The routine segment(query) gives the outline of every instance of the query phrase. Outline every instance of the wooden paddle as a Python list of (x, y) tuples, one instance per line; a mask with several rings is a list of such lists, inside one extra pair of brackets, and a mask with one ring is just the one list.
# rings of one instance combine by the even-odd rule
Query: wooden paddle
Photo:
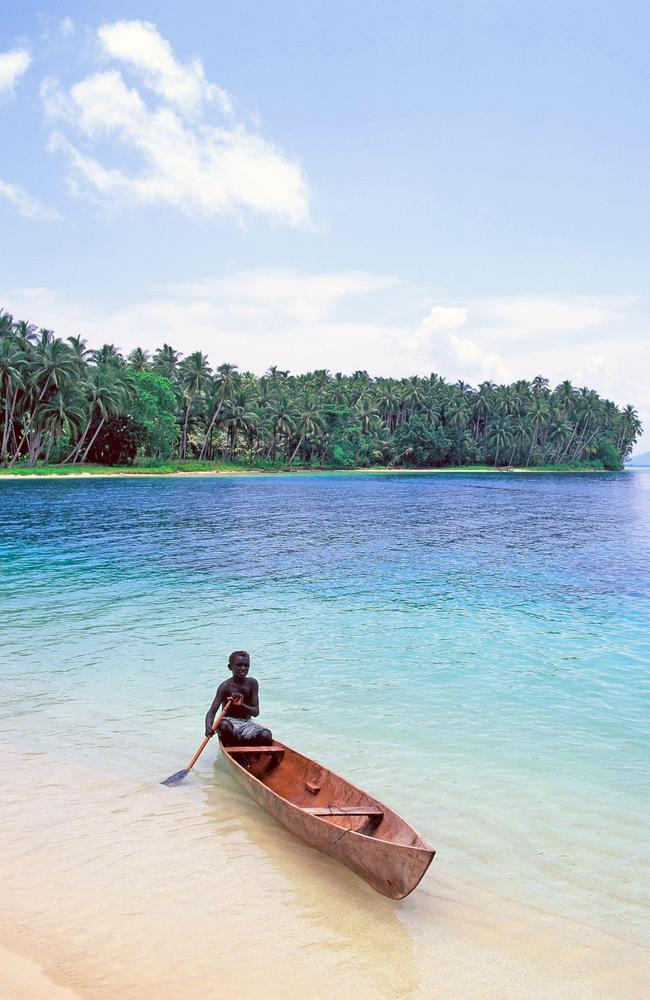
[[(174, 785), (181, 781), (187, 775), (194, 765), (212, 737), (207, 735), (186, 768), (178, 771), (159, 783), (167, 786)], [(234, 698), (230, 697), (226, 702), (222, 711), (215, 720), (212, 726), (212, 735), (216, 732), (221, 721), (226, 714)]]

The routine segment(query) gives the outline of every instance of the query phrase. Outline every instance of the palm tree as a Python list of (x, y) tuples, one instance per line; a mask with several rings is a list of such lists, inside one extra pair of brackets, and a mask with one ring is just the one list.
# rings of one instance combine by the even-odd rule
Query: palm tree
[(0, 308), (0, 338), (10, 337), (14, 332), (14, 320), (13, 315)]
[(278, 438), (289, 439), (295, 430), (294, 410), (288, 394), (283, 391), (278, 394), (270, 409), (269, 418), (272, 437), (266, 456), (275, 459)]
[(620, 419), (620, 430), (616, 446), (623, 459), (628, 457), (632, 449), (633, 445), (641, 431), (642, 425), (637, 412), (631, 404), (627, 404), (623, 410)]
[(149, 352), (140, 347), (135, 347), (130, 353), (127, 360), (128, 366), (135, 371), (142, 372), (147, 371), (151, 368)]
[(118, 349), (114, 344), (104, 344), (102, 347), (91, 352), (91, 357), (94, 363), (98, 365), (111, 365), (117, 367), (121, 367), (125, 363), (122, 355)]
[(66, 337), (67, 342), (78, 363), (79, 370), (83, 370), (86, 362), (93, 352), (88, 349), (86, 340), (79, 335)]
[(40, 341), (34, 353), (34, 367), (32, 377), (32, 382), (38, 394), (38, 401), (42, 400), (46, 392), (51, 388), (58, 389), (70, 383), (75, 377), (77, 373), (77, 364), (76, 359), (69, 345), (57, 338), (49, 338)]
[(560, 454), (566, 444), (570, 439), (573, 431), (573, 425), (566, 419), (561, 419), (555, 426), (549, 435), (549, 440), (555, 449), (553, 455), (553, 461), (557, 462)]
[[(58, 389), (39, 409), (39, 428), (47, 438), (47, 448), (45, 456), (46, 465), (49, 460), (51, 448), (55, 441), (65, 435), (72, 439), (77, 434), (80, 426), (84, 419), (83, 399), (76, 393)], [(37, 455), (35, 454), (30, 457), (30, 465), (35, 465)]]
[[(86, 422), (82, 433), (76, 445), (64, 460), (64, 464), (70, 461), (75, 464), (79, 461), (85, 461), (98, 435), (109, 417), (118, 415), (124, 408), (130, 394), (130, 386), (126, 378), (111, 366), (99, 366), (91, 371), (90, 378), (85, 388), (85, 402)], [(83, 448), (94, 424), (96, 424), (88, 444)]]
[(549, 414), (548, 404), (544, 396), (538, 395), (533, 400), (528, 412), (528, 417), (532, 424), (532, 430), (530, 440), (530, 448), (525, 467), (529, 467), (534, 446), (536, 442), (540, 426), (544, 423)]
[(26, 321), (20, 321), (14, 323), (14, 333), (20, 342), (20, 346), (25, 350), (35, 342), (37, 330), (36, 326)]
[(183, 393), (183, 415), (180, 454), (180, 459), (185, 459), (187, 455), (188, 437), (188, 427), (193, 404), (197, 397), (209, 387), (211, 372), (207, 356), (199, 351), (195, 351), (181, 362), (179, 366), (179, 383)]
[(403, 394), (393, 380), (381, 380), (379, 387), (377, 402), (378, 413), (385, 423), (389, 431), (393, 432), (398, 424), (400, 409), (403, 399)]
[(296, 433), (298, 437), (298, 441), (288, 463), (291, 464), (304, 441), (309, 440), (313, 441), (319, 434), (323, 433), (325, 426), (324, 415), (316, 398), (307, 395), (297, 402), (299, 408), (296, 423)]
[(209, 421), (205, 435), (203, 445), (199, 457), (200, 461), (204, 458), (213, 430), (223, 413), (224, 406), (227, 401), (231, 400), (238, 384), (237, 365), (226, 363), (218, 367), (214, 378), (206, 389), (207, 395)]
[(495, 455), (494, 466), (497, 467), (498, 461), (499, 453), (511, 445), (513, 440), (511, 430), (511, 422), (509, 416), (499, 416), (491, 426), (488, 437), (488, 443), (491, 448), (495, 450)]
[(531, 391), (535, 397), (545, 394), (549, 386), (549, 380), (540, 375), (534, 377), (531, 384)]
[(39, 452), (42, 439), (42, 431), (39, 424), (38, 411), (48, 392), (51, 393), (68, 385), (73, 381), (77, 373), (77, 366), (69, 345), (54, 337), (50, 331), (42, 329), (33, 351), (28, 377), (22, 379), (25, 387), (22, 400), (21, 427), (22, 435), (10, 463), (10, 467), (18, 460), (26, 443), (30, 459)]
[(235, 450), (237, 435), (239, 431), (248, 429), (256, 425), (259, 419), (259, 415), (252, 404), (250, 388), (242, 387), (235, 392), (232, 398), (227, 401), (224, 408), (223, 423), (228, 433), (229, 443), (228, 457), (232, 457)]
[(25, 360), (25, 356), (20, 348), (16, 339), (9, 336), (3, 336), (0, 340), (0, 387), (2, 388), (4, 403), (3, 432), (0, 450), (0, 460), (3, 465), (7, 465), (10, 434), (13, 427), (14, 410), (18, 396), (18, 389), (24, 385), (21, 373), (21, 367)]
[(152, 365), (152, 371), (173, 381), (176, 377), (181, 354), (168, 344), (163, 344), (162, 348), (157, 349), (154, 353)]
[(363, 435), (369, 435), (371, 428), (379, 425), (379, 416), (374, 401), (368, 396), (363, 395), (358, 401), (354, 408), (354, 411)]

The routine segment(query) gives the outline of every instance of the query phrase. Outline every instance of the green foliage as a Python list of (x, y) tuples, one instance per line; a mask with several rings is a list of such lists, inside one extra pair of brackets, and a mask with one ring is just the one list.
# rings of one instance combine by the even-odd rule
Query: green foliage
[(416, 415), (398, 428), (393, 439), (392, 455), (397, 464), (419, 467), (434, 467), (449, 464), (452, 448), (452, 441), (444, 429), (428, 425), (422, 417)]
[(606, 436), (602, 436), (597, 441), (596, 456), (602, 463), (605, 469), (612, 471), (622, 471), (624, 467), (620, 454), (612, 440)]
[(452, 385), (436, 374), (399, 379), (373, 378), (362, 369), (348, 376), (321, 370), (295, 376), (274, 366), (262, 378), (226, 363), (212, 370), (205, 355), (198, 350), (184, 358), (168, 343), (152, 354), (135, 347), (126, 360), (113, 343), (90, 349), (81, 337), (57, 338), (51, 330), (36, 328), (0, 310), (0, 463), (6, 467), (41, 469), (43, 461), (77, 468), (93, 459), (120, 464), (138, 460), (157, 470), (197, 461), (199, 469), (224, 467), (343, 469), (386, 466), (436, 468), (483, 466), (540, 469), (620, 468), (641, 432), (641, 424), (631, 404), (621, 409), (588, 388), (576, 388), (567, 380), (552, 390), (543, 376), (499, 386), (487, 381), (475, 388), (462, 381)]
[(147, 371), (136, 370), (132, 375), (135, 394), (130, 413), (131, 418), (142, 430), (142, 448), (147, 456), (157, 459), (167, 459), (172, 457), (178, 436), (178, 427), (176, 419), (177, 400), (172, 382), (164, 376)]
[(88, 456), (91, 462), (107, 466), (126, 465), (132, 464), (144, 440), (144, 429), (129, 416), (115, 416), (106, 421), (89, 449)]

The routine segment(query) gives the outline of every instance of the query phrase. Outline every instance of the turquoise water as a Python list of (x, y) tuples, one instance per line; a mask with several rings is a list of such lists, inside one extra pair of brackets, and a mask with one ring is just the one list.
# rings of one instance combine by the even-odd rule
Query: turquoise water
[[(650, 660), (650, 471), (628, 471), (615, 475), (319, 475), (0, 482), (0, 638), (3, 656), (0, 703), (3, 740), (81, 762), (106, 774), (134, 773), (151, 783), (183, 765), (203, 736), (203, 718), (233, 648), (248, 648), (261, 689), (262, 719), (283, 740), (338, 770), (403, 813), (438, 850), (439, 871), (492, 885), (506, 895), (632, 933), (641, 932), (648, 899), (647, 840), (650, 774), (648, 744), (648, 664)], [(198, 767), (209, 775), (214, 754), (209, 750)], [(214, 781), (230, 780), (217, 768)]]

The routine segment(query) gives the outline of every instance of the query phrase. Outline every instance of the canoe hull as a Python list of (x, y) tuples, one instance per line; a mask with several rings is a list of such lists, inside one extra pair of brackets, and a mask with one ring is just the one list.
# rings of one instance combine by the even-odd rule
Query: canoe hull
[[(222, 745), (223, 756), (230, 773), (247, 793), (297, 837), (348, 867), (381, 894), (394, 899), (404, 898), (418, 885), (436, 854), (404, 820), (390, 809), (338, 776), (274, 740), (274, 747), (284, 749), (287, 759), (282, 759), (277, 771), (298, 772), (295, 783), (291, 785), (292, 774), (274, 776), (272, 763), (267, 777), (257, 760), (251, 767), (243, 764)], [(319, 805), (320, 793), (304, 793), (304, 765), (311, 765), (334, 803), (367, 803), (368, 809), (381, 810), (382, 819), (374, 830), (372, 822), (363, 818), (342, 816), (324, 817), (311, 815), (304, 809)], [(268, 787), (272, 781), (286, 794), (280, 794), (278, 788)]]

